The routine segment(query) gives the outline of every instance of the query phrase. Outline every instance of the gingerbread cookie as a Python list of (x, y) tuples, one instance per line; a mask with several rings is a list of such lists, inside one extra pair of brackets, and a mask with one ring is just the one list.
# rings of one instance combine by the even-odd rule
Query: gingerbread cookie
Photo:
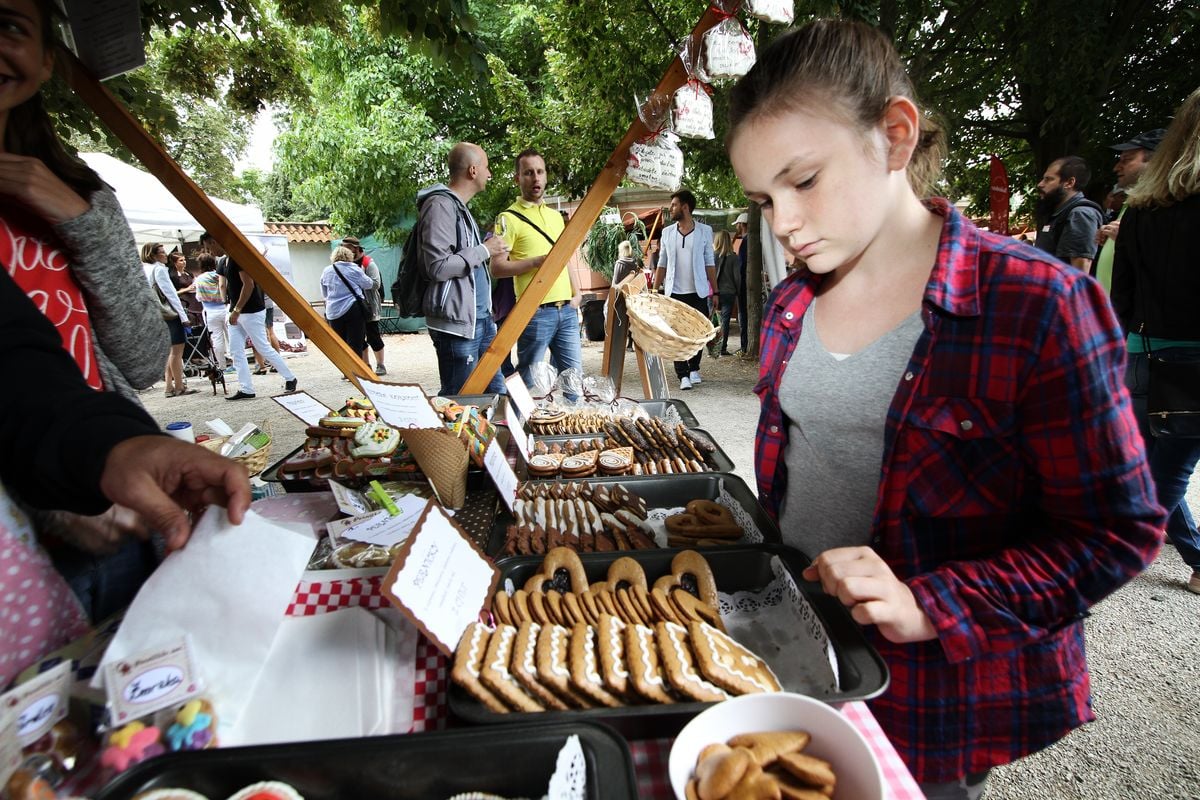
[(700, 600), (680, 587), (672, 590), (669, 596), (671, 603), (674, 608), (681, 623), (686, 625), (690, 621), (706, 623), (724, 632), (725, 628), (718, 611)]
[(781, 767), (801, 782), (823, 791), (827, 788), (831, 795), (836, 786), (836, 776), (829, 762), (801, 752), (793, 752), (779, 756), (778, 762)]
[(544, 707), (526, 692), (513, 676), (509, 666), (512, 660), (512, 649), (517, 629), (509, 625), (499, 625), (491, 636), (480, 672), (480, 680), (509, 706), (517, 711), (530, 712), (543, 711)]
[(574, 707), (588, 708), (590, 704), (572, 688), (570, 680), (570, 668), (568, 662), (570, 631), (561, 625), (545, 625), (538, 633), (535, 653), (537, 673), (541, 683), (557, 695), (562, 701)]
[(536, 648), (538, 635), (542, 626), (536, 623), (526, 622), (519, 627), (513, 644), (510, 671), (519, 684), (536, 700), (548, 709), (559, 710), (566, 710), (569, 706), (541, 683), (537, 667)]
[(565, 547), (556, 547), (547, 552), (540, 571), (529, 579), (524, 586), (527, 591), (537, 590), (544, 592), (552, 589), (565, 594), (569, 592), (578, 594), (587, 590), (588, 586), (586, 574), (581, 561), (575, 551)]
[(773, 764), (783, 754), (799, 751), (806, 747), (811, 739), (810, 734), (804, 731), (768, 731), (762, 732), (743, 734), (732, 737), (729, 741), (730, 747), (742, 747), (748, 749), (760, 766), (767, 767)]
[(597, 647), (599, 658), (601, 675), (606, 689), (615, 696), (625, 696), (630, 692), (629, 675), (625, 654), (625, 633), (626, 623), (608, 614), (602, 614), (599, 619), (596, 629)]
[(570, 639), (569, 660), (572, 687), (597, 705), (608, 707), (619, 707), (622, 703), (607, 690), (599, 671), (594, 629), (583, 622), (579, 622), (573, 628)]
[(735, 695), (755, 693), (777, 692), (782, 690), (777, 678), (765, 661), (720, 630), (701, 622), (691, 622), (687, 627), (700, 674), (716, 685)]
[(490, 629), (477, 621), (468, 626), (456, 648), (454, 664), (451, 675), (452, 680), (459, 685), (491, 711), (501, 713), (508, 711), (507, 706), (489, 689), (481, 681), (481, 669), (486, 653), (491, 634)]
[(741, 748), (722, 747), (709, 749), (706, 756), (698, 760), (694, 774), (697, 781), (697, 795), (704, 800), (722, 800), (730, 794), (751, 768), (756, 765), (748, 750)]
[(703, 677), (698, 671), (695, 658), (689, 642), (687, 629), (673, 623), (658, 622), (654, 628), (665, 674), (672, 687), (683, 695), (700, 702), (718, 702), (729, 698), (729, 694), (723, 689)]
[(667, 691), (667, 685), (662, 672), (660, 656), (653, 629), (642, 625), (626, 625), (625, 630), (625, 650), (631, 685), (638, 694), (649, 702), (665, 704), (675, 703), (674, 699)]
[[(671, 576), (675, 578), (676, 583), (714, 609), (720, 608), (715, 579), (706, 559), (694, 550), (686, 550), (676, 555), (671, 561)], [(655, 587), (660, 586), (657, 581)]]

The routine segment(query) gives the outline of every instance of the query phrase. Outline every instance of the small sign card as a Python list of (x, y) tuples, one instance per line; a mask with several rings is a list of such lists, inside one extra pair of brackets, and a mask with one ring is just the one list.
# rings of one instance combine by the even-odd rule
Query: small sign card
[(105, 665), (105, 683), (114, 723), (121, 724), (185, 702), (198, 694), (200, 689), (189, 648), (186, 639), (177, 639), (172, 643), (128, 659), (118, 659)]
[(526, 435), (520, 418), (515, 410), (514, 403), (505, 403), (505, 423), (518, 452), (523, 460), (527, 462), (532, 453), (532, 439)]
[(353, 516), (364, 514), (374, 511), (375, 507), (369, 502), (364, 493), (350, 489), (339, 483), (331, 480), (329, 485), (339, 509), (343, 513)]
[(504, 380), (510, 397), (510, 404), (515, 404), (522, 419), (528, 420), (535, 407), (535, 402), (526, 385), (517, 371)]
[(413, 495), (406, 495), (397, 499), (395, 503), (400, 513), (394, 517), (386, 510), (380, 510), (350, 518), (329, 523), (327, 529), (332, 537), (350, 539), (384, 547), (391, 547), (404, 541), (410, 534), (423, 512), (428, 501), (424, 498)]
[(518, 489), (518, 478), (509, 463), (504, 449), (494, 438), (485, 452), (484, 459), (484, 468), (492, 479), (501, 497), (510, 511), (512, 512)]
[(498, 580), (498, 572), (482, 552), (436, 502), (429, 501), (412, 533), (402, 547), (382, 585), (383, 594), (446, 655), (451, 656), (468, 625), (475, 621), (493, 593)]
[(380, 419), (397, 428), (404, 429), (412, 427), (421, 428), (438, 428), (443, 426), (442, 418), (433, 407), (423, 389), (418, 384), (394, 384), (363, 381), (362, 387), (366, 395), (372, 402)]
[(322, 418), (334, 414), (333, 410), (327, 407), (303, 391), (290, 394), (273, 396), (272, 399), (307, 425), (315, 427), (319, 425)]
[(0, 698), (0, 704), (17, 714), (17, 736), (22, 747), (28, 746), (40, 738), (67, 715), (70, 689), (72, 680), (71, 662), (67, 660), (19, 685)]
[(17, 735), (18, 717), (14, 710), (0, 707), (0, 785), (7, 784), (8, 780), (21, 764), (23, 760), (22, 747)]

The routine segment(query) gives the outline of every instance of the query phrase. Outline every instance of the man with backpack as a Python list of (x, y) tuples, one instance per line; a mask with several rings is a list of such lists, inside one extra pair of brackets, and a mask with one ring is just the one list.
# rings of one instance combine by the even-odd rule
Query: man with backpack
[[(507, 243), (509, 252), (497, 257), (493, 265), (493, 273), (497, 278), (513, 276), (515, 291), (518, 299), (527, 288), (566, 225), (561, 214), (544, 203), (547, 176), (544, 158), (536, 150), (528, 149), (519, 154), (516, 161), (516, 180), (522, 196), (497, 216), (495, 228), (498, 237)], [(549, 351), (552, 365), (559, 373), (571, 367), (582, 371), (582, 353), (578, 309), (580, 298), (571, 281), (569, 270), (564, 268), (546, 293), (539, 307), (518, 340), (518, 371), (526, 385), (533, 386), (532, 368)]]
[(1090, 271), (1097, 249), (1096, 236), (1103, 222), (1103, 211), (1098, 204), (1086, 198), (1083, 193), (1092, 175), (1084, 159), (1077, 156), (1068, 156), (1056, 160), (1049, 165), (1038, 184), (1039, 198), (1035, 212), (1038, 228), (1035, 246), (1086, 272)]
[[(434, 184), (417, 193), (418, 219), (408, 244), (404, 247), (405, 261), (392, 296), (398, 307), (402, 307), (406, 273), (416, 280), (410, 292), (420, 291), (425, 322), (438, 357), (441, 395), (458, 394), (496, 335), (497, 327), (492, 315), (491, 278), (487, 267), (490, 260), (508, 251), (504, 241), (495, 237), (483, 241), (476, 223), (466, 204), (486, 186), (491, 177), (486, 153), (476, 144), (461, 142), (452, 147), (448, 157), (449, 184)], [(504, 382), (498, 371), (489, 382), (487, 392), (504, 393)]]

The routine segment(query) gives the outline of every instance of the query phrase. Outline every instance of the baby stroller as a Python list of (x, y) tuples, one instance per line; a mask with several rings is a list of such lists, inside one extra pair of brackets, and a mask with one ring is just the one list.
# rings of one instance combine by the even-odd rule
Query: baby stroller
[(183, 357), (185, 377), (204, 377), (211, 381), (214, 396), (218, 383), (222, 386), (223, 393), (227, 394), (223, 365), (218, 364), (213, 350), (207, 326), (197, 325), (192, 327), (186, 336)]

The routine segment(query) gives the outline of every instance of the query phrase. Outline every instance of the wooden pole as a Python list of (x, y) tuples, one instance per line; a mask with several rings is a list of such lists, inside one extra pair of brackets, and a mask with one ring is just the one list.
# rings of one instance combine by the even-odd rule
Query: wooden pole
[(138, 121), (90, 72), (72, 53), (60, 47), (56, 54), (56, 66), (70, 87), (183, 206), (222, 246), (233, 260), (251, 276), (287, 315), (345, 376), (353, 380), (360, 379), (377, 380), (373, 373), (293, 287), (240, 232)]
[[(546, 295), (574, 252), (579, 248), (625, 174), (629, 148), (634, 142), (651, 133), (638, 117), (631, 125), (611, 155), (533, 278), (521, 295), (491, 344), (462, 388), (464, 394), (481, 394), (499, 368), (506, 354), (510, 352)], [(683, 63), (677, 55), (655, 89), (655, 94), (669, 97), (687, 81), (687, 75)], [(721, 19), (721, 15), (709, 5), (692, 32), (693, 52), (698, 52), (702, 35)]]

